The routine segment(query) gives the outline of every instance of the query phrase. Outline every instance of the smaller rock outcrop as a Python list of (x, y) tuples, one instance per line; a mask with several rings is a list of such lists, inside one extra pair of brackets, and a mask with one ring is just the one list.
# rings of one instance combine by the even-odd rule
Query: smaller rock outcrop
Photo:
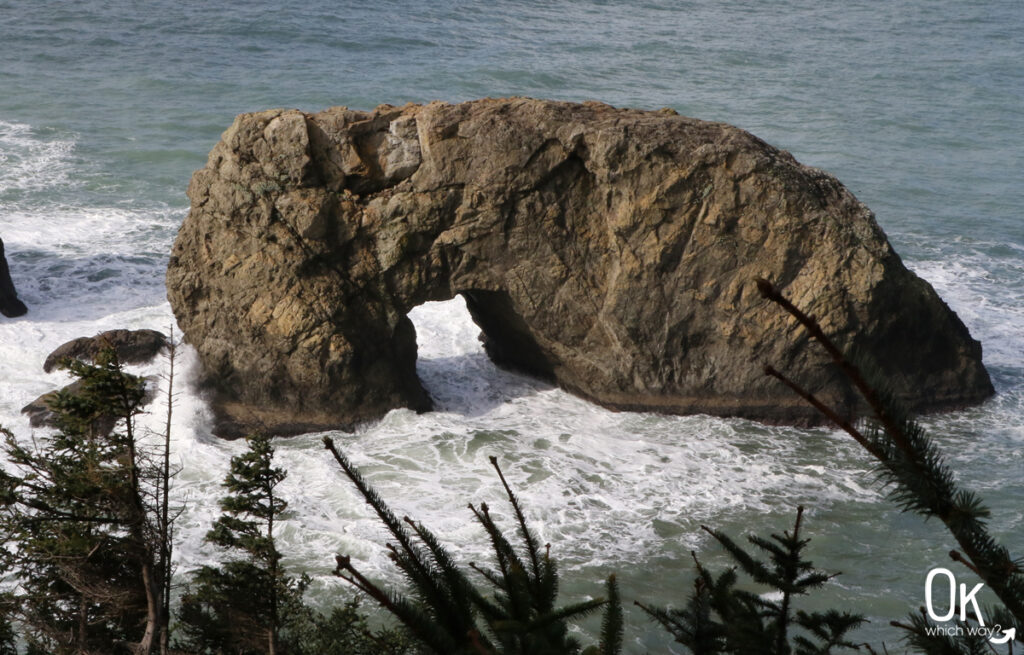
[[(50, 373), (64, 361), (70, 359), (94, 361), (100, 352), (107, 348), (113, 348), (121, 364), (144, 364), (156, 357), (168, 344), (167, 336), (158, 331), (147, 329), (138, 330), (116, 329), (101, 333), (93, 337), (80, 337), (67, 342), (55, 349), (46, 359), (43, 365), (44, 372)], [(77, 394), (82, 385), (80, 379), (59, 389), (45, 393), (22, 408), (21, 413), (28, 415), (31, 427), (55, 427), (55, 413), (50, 405), (60, 393)], [(102, 416), (96, 419), (95, 428), (98, 433), (107, 434), (113, 429), (118, 417)], [(146, 394), (139, 406), (146, 405), (154, 401), (157, 379), (150, 376), (147, 380)]]
[(117, 329), (104, 332), (93, 337), (82, 337), (66, 342), (54, 350), (46, 359), (42, 367), (46, 373), (52, 372), (63, 359), (93, 360), (104, 348), (113, 348), (121, 364), (140, 364), (150, 362), (168, 343), (167, 337), (159, 331), (147, 329), (137, 330)]
[[(78, 394), (82, 387), (81, 379), (76, 381), (57, 390), (48, 392), (40, 396), (22, 408), (21, 413), (27, 414), (31, 426), (35, 428), (46, 427), (56, 427), (56, 414), (51, 405), (60, 393)], [(95, 430), (98, 434), (109, 434), (116, 424), (119, 417), (103, 415), (96, 418), (93, 425)], [(140, 407), (150, 404), (156, 397), (157, 380), (154, 375), (146, 379), (145, 395), (139, 405)]]
[(0, 313), (9, 318), (21, 316), (27, 313), (27, 308), (22, 301), (18, 299), (16, 291), (10, 276), (9, 268), (4, 253), (4, 246), (2, 240), (0, 240)]
[[(42, 427), (55, 427), (55, 413), (50, 404), (56, 399), (59, 393), (63, 392), (75, 394), (81, 389), (81, 381), (76, 381), (60, 389), (48, 392), (40, 396), (22, 408), (21, 413), (27, 415), (31, 426), (35, 428)], [(100, 432), (107, 433), (113, 428), (114, 420), (103, 420)]]

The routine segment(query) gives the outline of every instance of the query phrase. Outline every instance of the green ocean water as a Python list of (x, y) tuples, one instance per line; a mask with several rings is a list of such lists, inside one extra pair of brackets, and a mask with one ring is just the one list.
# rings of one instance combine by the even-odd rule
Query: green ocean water
[[(63, 340), (113, 327), (168, 328), (172, 319), (164, 297), (163, 273), (171, 243), (187, 209), (187, 180), (237, 113), (273, 107), (321, 108), (519, 95), (676, 110), (697, 118), (733, 123), (835, 175), (871, 208), (908, 266), (932, 283), (980, 341), (999, 395), (981, 408), (926, 419), (964, 483), (981, 492), (993, 509), (992, 526), (1014, 552), (1024, 552), (1024, 70), (1024, 4), (1017, 2), (703, 2), (308, 3), (29, 2), (0, 0), (0, 231), (19, 293), (32, 310), (24, 319), (0, 321), (0, 423), (29, 434), (18, 408), (62, 381), (40, 370), (43, 357)], [(536, 382), (493, 369), (476, 344), (476, 330), (456, 303), (416, 309), (422, 375), (440, 410), (424, 416), (399, 411), (345, 439), (351, 456), (399, 509), (426, 521), (470, 560), (487, 549), (463, 508), (469, 498), (501, 504), (486, 456), (499, 454), (541, 532), (564, 562), (567, 598), (599, 593), (601, 578), (617, 569), (626, 597), (678, 603), (692, 575), (689, 550), (702, 549), (709, 564), (725, 562), (699, 533), (702, 522), (737, 534), (786, 528), (797, 503), (807, 504), (816, 564), (845, 573), (822, 593), (822, 602), (842, 603), (873, 618), (861, 636), (876, 643), (896, 637), (887, 624), (923, 602), (923, 578), (951, 546), (938, 526), (898, 513), (878, 490), (865, 457), (841, 434), (698, 417), (611, 414)], [(335, 551), (351, 552), (368, 570), (393, 581), (376, 525), (309, 435), (278, 444), (295, 510), (281, 534), (292, 566), (317, 574), (316, 599), (327, 605), (338, 589), (328, 576)], [(202, 545), (228, 458), (240, 447), (211, 438), (201, 397), (186, 391), (177, 419), (175, 445), (180, 464), (182, 562), (199, 563), (214, 555)], [(635, 614), (630, 620), (630, 652), (671, 652), (663, 634)]]

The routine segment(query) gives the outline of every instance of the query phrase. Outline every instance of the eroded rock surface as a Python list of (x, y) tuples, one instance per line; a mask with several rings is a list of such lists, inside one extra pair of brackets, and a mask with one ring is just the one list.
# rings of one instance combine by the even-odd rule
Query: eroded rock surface
[(976, 403), (993, 393), (978, 344), (931, 287), (905, 268), (868, 210), (834, 178), (734, 127), (658, 112), (515, 98), (381, 108), (369, 112), (335, 108), (316, 114), (277, 110), (239, 116), (190, 183), (191, 208), (173, 248), (167, 276), (169, 297), (184, 336), (198, 351), (224, 435), (257, 428), (282, 433), (351, 425), (397, 407), (430, 408), (430, 400), (417, 378), (415, 332), (406, 314), (419, 303), (463, 295), (495, 361), (545, 378), (611, 408), (748, 417), (775, 422), (814, 422), (818, 416), (779, 383), (762, 375), (760, 362), (769, 361), (832, 402), (849, 405), (853, 396), (839, 375), (784, 314), (758, 297), (752, 278), (767, 277), (847, 347), (856, 347), (918, 411)]

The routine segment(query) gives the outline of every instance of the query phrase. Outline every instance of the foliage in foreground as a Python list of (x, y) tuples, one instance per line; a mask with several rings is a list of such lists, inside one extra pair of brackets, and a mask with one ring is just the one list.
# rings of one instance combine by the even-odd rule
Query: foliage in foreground
[[(185, 595), (179, 618), (186, 637), (179, 645), (190, 650), (169, 649), (170, 567), (173, 516), (168, 497), (172, 472), (168, 462), (171, 401), (168, 405), (168, 429), (158, 444), (138, 436), (134, 421), (145, 393), (145, 380), (123, 371), (112, 350), (100, 354), (94, 365), (70, 359), (63, 364), (80, 382), (73, 392), (61, 391), (50, 404), (57, 423), (57, 433), (25, 444), (1, 427), (3, 453), (12, 471), (0, 470), (0, 583), (18, 583), (17, 592), (0, 591), (0, 655), (17, 655), (19, 639), (29, 655), (92, 654), (172, 652), (385, 655), (405, 655), (412, 647), (402, 632), (371, 627), (353, 600), (325, 616), (300, 603), (306, 580), (287, 576), (280, 565), (281, 556), (273, 540), (273, 523), (287, 506), (273, 491), (286, 474), (272, 465), (273, 451), (267, 438), (252, 438), (248, 452), (234, 459), (225, 484), (229, 492), (221, 506), (225, 513), (210, 532), (210, 541), (238, 555), (220, 567), (205, 567), (196, 577), (196, 591)], [(168, 385), (173, 385), (173, 347)]]
[[(494, 458), (490, 459), (500, 478), (515, 516), (521, 546), (518, 553), (492, 519), (486, 505), (469, 507), (490, 538), (497, 570), (470, 565), (492, 588), (493, 596), (486, 596), (453, 562), (448, 552), (425, 527), (406, 518), (400, 523), (380, 497), (372, 490), (330, 439), (323, 440), (344, 471), (398, 541), (398, 546), (389, 545), (391, 556), (411, 585), (415, 600), (384, 591), (358, 572), (347, 557), (339, 556), (337, 574), (378, 601), (402, 623), (428, 652), (440, 654), (470, 653), (487, 654), (615, 655), (621, 652), (623, 641), (622, 607), (614, 575), (607, 582), (608, 599), (590, 601), (557, 609), (555, 605), (558, 585), (557, 568), (547, 545), (542, 554), (535, 536), (529, 529), (519, 501), (511, 490)], [(683, 610), (658, 608), (637, 603), (695, 655), (720, 653), (790, 655), (830, 655), (834, 650), (858, 648), (845, 637), (849, 631), (864, 622), (863, 617), (835, 611), (817, 612), (796, 611), (792, 600), (820, 587), (832, 577), (816, 570), (803, 556), (809, 540), (800, 535), (803, 508), (799, 508), (793, 532), (771, 535), (770, 540), (750, 535), (749, 542), (768, 555), (768, 561), (758, 560), (723, 533), (704, 528), (723, 545), (742, 570), (756, 582), (780, 593), (777, 601), (736, 587), (737, 575), (733, 568), (715, 577), (697, 561), (698, 574), (693, 593)], [(580, 618), (605, 605), (599, 644), (583, 649), (577, 641), (567, 637), (569, 621)]]
[(10, 546), (4, 550), (21, 588), (12, 611), (30, 648), (49, 653), (101, 653), (121, 649), (145, 654), (155, 647), (166, 622), (164, 585), (169, 576), (169, 561), (163, 541), (169, 533), (163, 493), (166, 467), (160, 466), (166, 453), (144, 445), (133, 425), (145, 392), (144, 379), (124, 373), (112, 349), (98, 354), (95, 365), (72, 360), (64, 364), (80, 382), (77, 392), (59, 391), (50, 405), (55, 412), (58, 432), (46, 441), (21, 444), (10, 432), (4, 431), (3, 454), (16, 472), (0, 475), (0, 541)]
[(490, 594), (480, 590), (454, 561), (450, 553), (425, 526), (406, 517), (400, 521), (329, 438), (323, 439), (326, 447), (398, 543), (388, 545), (390, 556), (412, 586), (413, 598), (384, 590), (361, 574), (346, 556), (338, 555), (336, 574), (370, 596), (395, 616), (427, 651), (439, 655), (486, 654), (519, 655), (573, 655), (583, 651), (581, 644), (569, 634), (570, 621), (580, 619), (605, 606), (600, 644), (587, 649), (587, 654), (612, 655), (619, 652), (622, 638), (621, 604), (614, 575), (607, 580), (608, 599), (596, 599), (558, 607), (557, 603), (559, 580), (557, 566), (548, 544), (542, 549), (536, 535), (529, 529), (519, 501), (508, 485), (495, 458), (491, 458), (515, 514), (520, 546), (517, 550), (494, 521), (486, 504), (468, 506), (489, 537), (494, 553), (494, 569), (470, 564), (470, 568), (491, 587)]
[(759, 594), (736, 588), (738, 578), (735, 567), (715, 576), (702, 565), (694, 554), (698, 574), (690, 597), (683, 609), (669, 609), (637, 604), (695, 655), (711, 655), (720, 653), (790, 655), (829, 655), (836, 649), (858, 649), (847, 637), (848, 632), (866, 621), (864, 617), (834, 610), (807, 612), (794, 609), (794, 599), (820, 587), (834, 576), (815, 570), (811, 562), (804, 559), (804, 552), (810, 540), (800, 535), (804, 507), (799, 507), (793, 529), (766, 539), (753, 535), (746, 537), (750, 543), (768, 556), (767, 562), (757, 559), (722, 532), (701, 526), (722, 545), (743, 572), (755, 582), (772, 590), (774, 595)]
[(178, 627), (184, 636), (175, 647), (188, 653), (247, 655), (271, 654), (276, 655), (329, 654), (362, 655), (406, 652), (409, 645), (402, 635), (393, 631), (371, 629), (354, 600), (324, 617), (304, 604), (303, 597), (310, 579), (288, 575), (281, 563), (282, 555), (276, 546), (275, 529), (288, 505), (276, 490), (286, 476), (284, 469), (273, 466), (274, 450), (268, 437), (258, 434), (250, 438), (246, 452), (231, 458), (230, 471), (222, 484), (228, 493), (219, 503), (223, 512), (205, 538), (207, 542), (217, 546), (229, 557), (218, 566), (205, 566), (193, 574), (192, 581), (181, 602)]
[(282, 556), (277, 548), (274, 532), (275, 524), (287, 507), (287, 502), (277, 494), (276, 488), (286, 477), (285, 470), (273, 466), (274, 451), (267, 436), (258, 435), (249, 439), (247, 451), (230, 459), (230, 470), (223, 483), (228, 494), (219, 501), (222, 513), (205, 537), (207, 542), (217, 546), (230, 557), (218, 567), (205, 566), (193, 575), (192, 584), (182, 599), (178, 626), (185, 636), (178, 648), (200, 653), (232, 652), (240, 655), (252, 653), (287, 653), (291, 650), (282, 638), (300, 614), (307, 580), (286, 575), (281, 565)]
[(325, 616), (307, 609), (301, 621), (297, 621), (291, 631), (293, 652), (305, 655), (411, 655), (417, 652), (414, 641), (402, 630), (372, 626), (362, 609), (359, 600), (353, 599), (334, 609)]
[[(801, 386), (770, 366), (765, 366), (765, 373), (780, 380), (846, 432), (876, 460), (878, 476), (889, 489), (889, 498), (905, 511), (941, 521), (961, 549), (950, 551), (950, 557), (977, 575), (997, 596), (1002, 605), (985, 613), (1005, 630), (1015, 630), (1016, 641), (1024, 645), (1021, 628), (1024, 624), (1024, 573), (1018, 560), (989, 533), (986, 522), (991, 514), (978, 495), (959, 485), (938, 447), (884, 383), (876, 379), (868, 365), (857, 365), (838, 348), (815, 320), (790, 303), (770, 282), (759, 278), (757, 285), (761, 295), (792, 315), (824, 349), (839, 369), (855, 387), (870, 410), (871, 416), (862, 427), (853, 424)], [(929, 655), (970, 655), (992, 646), (967, 635), (953, 639), (937, 633), (935, 624), (923, 613), (910, 614), (906, 623), (892, 622), (894, 626), (907, 631), (907, 644)]]
[[(17, 655), (16, 641), (17, 637), (12, 621), (13, 611), (13, 597), (9, 594), (0, 594), (0, 655)], [(0, 561), (0, 580), (4, 579), (5, 568)], [(4, 556), (0, 552), (0, 560)]]

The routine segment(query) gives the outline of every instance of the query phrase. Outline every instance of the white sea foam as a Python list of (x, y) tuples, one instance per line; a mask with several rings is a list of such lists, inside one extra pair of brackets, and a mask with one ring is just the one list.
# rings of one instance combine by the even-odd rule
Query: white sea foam
[[(778, 505), (814, 501), (817, 507), (852, 497), (872, 502), (877, 492), (861, 483), (863, 459), (852, 445), (828, 432), (767, 428), (705, 417), (669, 417), (609, 412), (530, 379), (498, 370), (484, 356), (461, 300), (421, 307), (413, 312), (424, 348), (419, 371), (440, 405), (429, 415), (397, 410), (354, 434), (335, 434), (336, 440), (395, 509), (427, 524), (465, 560), (486, 561), (487, 542), (464, 505), (486, 501), (509, 525), (508, 506), (487, 456), (496, 455), (542, 539), (552, 542), (564, 566), (573, 569), (645, 561), (663, 554), (668, 539), (683, 551), (698, 544), (700, 522), (716, 523), (731, 515), (770, 512)], [(367, 571), (393, 580), (394, 572), (381, 545), (386, 540), (377, 521), (323, 449), (317, 434), (277, 441), (279, 464), (291, 472), (281, 491), (292, 504), (279, 538), (291, 564), (327, 579), (336, 552), (350, 553)], [(172, 440), (175, 460), (182, 469), (174, 485), (185, 509), (177, 527), (179, 559), (193, 567), (216, 556), (201, 540), (215, 517), (229, 458), (245, 446), (210, 437), (207, 411), (201, 398), (182, 384), (195, 365), (193, 352), (186, 347), (179, 362), (179, 385)], [(50, 323), (43, 327), (0, 323), (0, 356), (4, 375), (19, 375), (0, 394), (0, 421), (27, 434), (28, 427), (16, 411), (24, 402), (64, 382), (63, 373), (42, 374), (38, 367), (49, 350), (68, 338), (120, 326), (166, 329), (170, 319), (169, 306), (162, 304), (87, 321)], [(160, 400), (142, 421), (143, 427), (160, 431), (164, 418)], [(823, 464), (822, 452), (842, 453), (836, 464)], [(140, 370), (150, 375), (163, 371), (164, 361)]]
[(163, 286), (168, 236), (183, 212), (169, 208), (68, 207), (60, 205), (29, 209), (17, 208), (0, 213), (0, 235), (3, 239), (13, 281), (20, 297), (31, 311), (19, 324), (32, 324), (42, 321), (74, 321), (88, 318), (99, 320), (105, 315), (161, 302), (165, 294)]
[(961, 249), (952, 257), (947, 253), (937, 253), (935, 257), (908, 263), (918, 275), (929, 281), (966, 324), (974, 337), (982, 342), (984, 359), (987, 365), (1020, 369), (1024, 363), (1024, 255), (1021, 248), (1011, 244), (978, 243)]
[[(609, 412), (542, 384), (494, 368), (483, 354), (461, 299), (417, 308), (413, 314), (422, 344), (420, 374), (438, 402), (438, 411), (422, 415), (398, 410), (353, 434), (336, 434), (335, 439), (400, 516), (406, 514), (428, 525), (465, 560), (487, 561), (486, 537), (472, 520), (466, 502), (487, 502), (511, 529), (507, 503), (487, 456), (496, 455), (541, 538), (552, 543), (564, 566), (573, 569), (645, 561), (664, 554), (666, 539), (686, 550), (699, 542), (699, 524), (739, 513), (771, 512), (780, 503), (793, 506), (812, 501), (820, 508), (837, 499), (875, 500), (878, 492), (862, 485), (863, 459), (853, 446), (829, 432), (766, 428), (706, 417), (667, 417)], [(379, 524), (322, 447), (318, 434), (277, 441), (279, 463), (291, 472), (281, 491), (292, 505), (279, 537), (291, 563), (321, 576), (329, 574), (335, 552), (349, 553), (370, 574), (395, 578), (382, 544), (386, 539)], [(201, 539), (217, 512), (216, 503), (228, 458), (243, 445), (209, 438), (199, 399), (186, 394), (174, 446), (184, 468), (176, 484), (188, 507), (178, 526), (181, 558), (192, 566), (213, 556)], [(822, 463), (821, 451), (844, 454), (832, 465)]]
[(0, 194), (12, 191), (39, 191), (68, 184), (71, 167), (69, 159), (75, 145), (74, 138), (61, 135), (42, 134), (30, 125), (0, 120)]
[(936, 439), (959, 477), (969, 481), (969, 487), (982, 493), (991, 507), (997, 531), (1007, 534), (1019, 534), (1024, 524), (1019, 508), (1024, 499), (1024, 432), (1024, 386), (1022, 380), (1024, 365), (1024, 249), (1013, 243), (995, 243), (963, 239), (954, 255), (938, 251), (935, 256), (909, 263), (912, 269), (930, 282), (967, 325), (973, 337), (982, 342), (984, 360), (993, 378), (997, 395), (982, 406), (948, 414), (922, 417), (921, 422)]
[(70, 258), (103, 255), (154, 255), (163, 258), (167, 255), (167, 238), (185, 214), (181, 209), (162, 207), (112, 207), (70, 206), (58, 204), (29, 209), (8, 209), (0, 219), (4, 241), (12, 248), (37, 249), (59, 257)]

